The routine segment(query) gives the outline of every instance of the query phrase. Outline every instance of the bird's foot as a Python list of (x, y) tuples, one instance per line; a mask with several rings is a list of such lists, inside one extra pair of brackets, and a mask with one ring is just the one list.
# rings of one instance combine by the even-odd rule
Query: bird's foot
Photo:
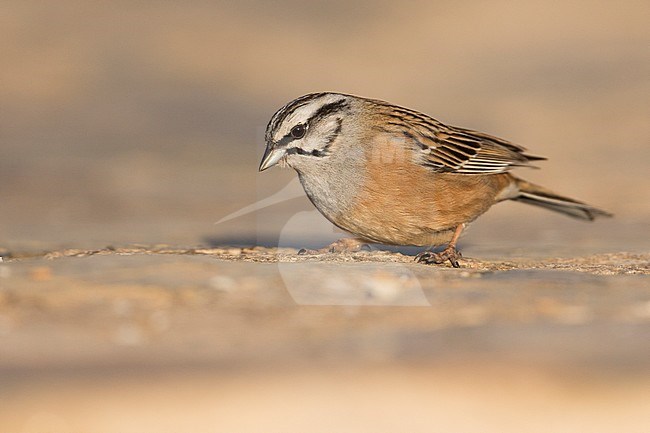
[(442, 251), (438, 253), (436, 253), (429, 251), (425, 251), (419, 254), (415, 257), (415, 261), (419, 263), (430, 264), (441, 264), (448, 260), (455, 269), (460, 267), (458, 261), (462, 256), (460, 252), (453, 246), (449, 246)]
[(312, 255), (332, 253), (336, 253), (357, 252), (363, 250), (369, 250), (369, 246), (361, 240), (354, 238), (342, 238), (323, 248), (315, 250), (307, 249), (302, 249), (298, 251), (298, 255)]

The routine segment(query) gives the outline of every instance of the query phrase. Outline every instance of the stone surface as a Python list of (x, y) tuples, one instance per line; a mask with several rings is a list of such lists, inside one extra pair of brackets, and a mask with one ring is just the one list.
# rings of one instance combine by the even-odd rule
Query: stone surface
[[(560, 259), (462, 260), (463, 269), (415, 264), (411, 255), (385, 251), (304, 256), (291, 249), (253, 248), (184, 248), (142, 246), (94, 250), (67, 250), (25, 254), (5, 252), (0, 268), (0, 422), (7, 432), (26, 427), (28, 431), (135, 431), (140, 428), (175, 432), (192, 424), (197, 432), (221, 430), (257, 431), (267, 422), (279, 431), (325, 431), (342, 426), (371, 426), (376, 431), (394, 431), (397, 425), (424, 432), (432, 422), (454, 432), (510, 426), (542, 432), (541, 413), (552, 417), (559, 431), (574, 431), (580, 425), (594, 431), (649, 429), (650, 357), (650, 254), (619, 253)], [(379, 413), (387, 416), (386, 422), (372, 416)], [(329, 422), (325, 412), (338, 418)]]

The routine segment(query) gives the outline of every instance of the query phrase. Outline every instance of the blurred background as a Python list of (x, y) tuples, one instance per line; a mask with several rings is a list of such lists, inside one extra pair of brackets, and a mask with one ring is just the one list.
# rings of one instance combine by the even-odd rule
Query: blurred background
[[(266, 123), (278, 108), (303, 93), (330, 90), (382, 99), (425, 112), (442, 121), (500, 136), (549, 158), (538, 170), (517, 170), (519, 176), (616, 213), (617, 217), (588, 224), (514, 202), (497, 205), (474, 224), (461, 245), (465, 257), (527, 259), (566, 256), (619, 252), (648, 253), (650, 226), (650, 3), (646, 1), (342, 1), (63, 1), (3, 0), (0, 9), (0, 254), (66, 248), (98, 248), (133, 244), (319, 246), (340, 236), (299, 191), (292, 199), (217, 225), (215, 221), (281, 191), (297, 177), (291, 170), (258, 171)], [(385, 263), (283, 263), (308, 298), (315, 280), (366, 278), (385, 296), (400, 295), (407, 269), (426, 295), (427, 307), (306, 305), (291, 297), (276, 264), (228, 262), (200, 256), (115, 254), (82, 258), (5, 260), (0, 266), (0, 430), (30, 433), (228, 431), (360, 432), (429, 431), (565, 432), (648, 431), (650, 289), (646, 275), (620, 275), (648, 272), (647, 255), (596, 256), (591, 273), (530, 269), (483, 273)], [(338, 293), (358, 293), (350, 282)], [(599, 273), (602, 263), (615, 264)]]
[[(278, 107), (306, 92), (333, 90), (382, 99), (423, 111), (441, 120), (506, 138), (549, 158), (540, 171), (519, 171), (519, 175), (616, 213), (617, 219), (589, 225), (518, 204), (501, 204), (477, 222), (465, 241), (479, 247), (513, 241), (517, 245), (548, 242), (608, 250), (639, 248), (638, 230), (648, 229), (650, 205), (647, 170), (650, 159), (650, 7), (643, 1), (506, 2), (454, 1), (419, 2), (357, 1), (304, 2), (300, 1), (89, 2), (85, 1), (5, 1), (0, 5), (1, 51), (0, 81), (0, 248), (37, 249), (67, 246), (92, 247), (138, 243), (204, 244), (209, 243), (273, 243), (289, 217), (299, 210), (313, 209), (304, 197), (216, 226), (214, 221), (279, 190), (296, 176), (290, 169), (257, 173), (266, 123)], [(297, 246), (324, 234), (304, 226), (294, 239)]]

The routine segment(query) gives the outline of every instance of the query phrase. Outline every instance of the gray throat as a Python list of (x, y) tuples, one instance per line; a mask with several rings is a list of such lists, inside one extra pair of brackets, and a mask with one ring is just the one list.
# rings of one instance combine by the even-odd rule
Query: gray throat
[(363, 155), (355, 155), (351, 152), (363, 152), (360, 146), (355, 149), (342, 149), (325, 158), (311, 158), (303, 164), (299, 164), (294, 167), (298, 173), (300, 181), (308, 197), (320, 212), (331, 221), (337, 220), (339, 215), (350, 212), (366, 177), (365, 170), (361, 162), (365, 160)]

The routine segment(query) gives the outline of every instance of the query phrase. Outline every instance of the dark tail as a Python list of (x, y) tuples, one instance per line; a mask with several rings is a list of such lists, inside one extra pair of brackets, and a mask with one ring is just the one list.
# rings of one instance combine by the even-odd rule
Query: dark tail
[(610, 213), (573, 199), (561, 196), (547, 189), (520, 179), (515, 179), (519, 190), (519, 194), (511, 199), (518, 201), (538, 206), (576, 218), (586, 220), (593, 220), (598, 217), (609, 217), (614, 216)]

